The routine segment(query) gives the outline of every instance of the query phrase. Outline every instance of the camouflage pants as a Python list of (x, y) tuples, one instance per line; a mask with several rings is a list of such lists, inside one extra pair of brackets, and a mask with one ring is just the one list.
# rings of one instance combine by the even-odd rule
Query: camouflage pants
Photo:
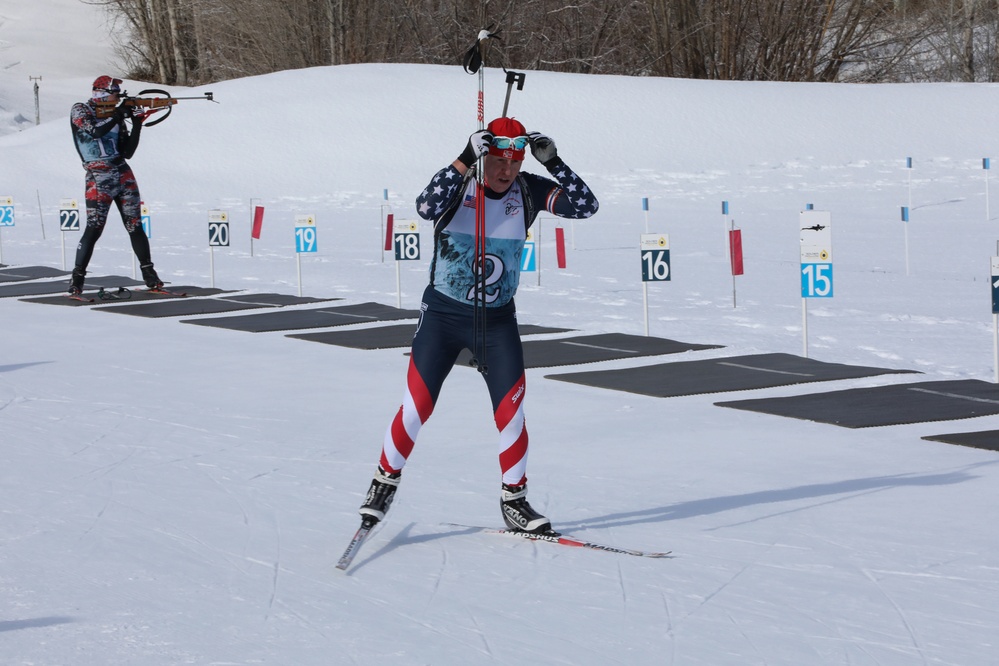
[(85, 271), (92, 257), (96, 244), (104, 230), (112, 203), (116, 205), (125, 228), (129, 235), (132, 248), (141, 265), (152, 263), (149, 243), (141, 224), (141, 200), (136, 180), (131, 169), (124, 161), (119, 165), (104, 169), (88, 169), (85, 184), (85, 198), (87, 213), (87, 222), (85, 230), (78, 245), (75, 264), (78, 271)]

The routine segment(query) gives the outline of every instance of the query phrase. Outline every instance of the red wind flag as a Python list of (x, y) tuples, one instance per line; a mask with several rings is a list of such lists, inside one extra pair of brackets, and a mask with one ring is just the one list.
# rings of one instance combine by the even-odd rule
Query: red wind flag
[(255, 205), (252, 229), (251, 235), (253, 239), (260, 239), (261, 235), (264, 212), (264, 207)]
[(742, 275), (744, 271), (743, 262), (743, 255), (741, 234), (741, 230), (735, 229), (729, 231), (730, 249), (730, 256), (732, 275)]
[(393, 244), (393, 237), (394, 213), (388, 213), (386, 217), (386, 234), (384, 246), (384, 251), (388, 251), (392, 250)]
[(558, 268), (562, 269), (566, 268), (566, 257), (565, 246), (564, 229), (561, 227), (556, 227), (555, 231), (556, 237), (556, 252)]

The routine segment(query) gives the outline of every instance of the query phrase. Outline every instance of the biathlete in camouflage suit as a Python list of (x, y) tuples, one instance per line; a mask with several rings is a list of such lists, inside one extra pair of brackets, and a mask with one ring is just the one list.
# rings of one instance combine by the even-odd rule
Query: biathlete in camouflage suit
[[(474, 164), (483, 156), (486, 263), (485, 298), (487, 372), (483, 374), (492, 402), (495, 422), (500, 434), (499, 459), (502, 474), (501, 509), (506, 524), (512, 529), (541, 533), (552, 529), (549, 519), (533, 510), (526, 498), (528, 438), (524, 414), (526, 380), (522, 347), (517, 324), (514, 297), (519, 282), (522, 253), (528, 230), (541, 210), (565, 218), (588, 218), (597, 212), (598, 202), (583, 180), (562, 161), (551, 138), (536, 132), (527, 133), (520, 121), (501, 117), (471, 136), (459, 159), (438, 172), (416, 200), (419, 216), (434, 221), (434, 253), (430, 270), (430, 283), (424, 291), (419, 322), (413, 339), (404, 400), (385, 434), (380, 463), (360, 511), (367, 522), (379, 522), (390, 506), (419, 431), (433, 411), (445, 379), (463, 348), (478, 351), (473, 318), (477, 279), (474, 271), (477, 185)], [(520, 171), (527, 146), (555, 180)]]
[[(79, 294), (83, 289), (86, 272), (97, 242), (104, 230), (111, 204), (116, 204), (141, 269), (144, 282), (152, 289), (164, 286), (153, 267), (148, 239), (141, 225), (141, 200), (134, 174), (125, 160), (131, 158), (137, 149), (143, 121), (148, 113), (134, 113), (130, 107), (118, 106), (110, 116), (102, 118), (97, 115), (98, 104), (114, 106), (119, 100), (121, 80), (102, 75), (94, 81), (91, 100), (73, 105), (70, 118), (73, 140), (86, 172), (85, 185), (85, 198), (87, 214), (86, 228), (78, 245), (69, 294)], [(125, 119), (132, 120), (132, 131), (126, 126)]]

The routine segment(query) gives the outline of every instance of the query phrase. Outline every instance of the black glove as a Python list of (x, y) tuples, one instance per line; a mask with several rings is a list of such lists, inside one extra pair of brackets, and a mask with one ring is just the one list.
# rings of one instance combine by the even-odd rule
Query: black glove
[(554, 141), (549, 137), (538, 132), (529, 132), (528, 135), (532, 154), (536, 160), (546, 166), (558, 157), (556, 147)]
[(114, 113), (114, 117), (120, 122), (124, 120), (132, 117), (133, 113), (133, 108), (129, 105), (123, 104), (119, 104), (115, 109)]
[(481, 156), (485, 155), (494, 136), (487, 130), (483, 129), (476, 132), (471, 135), (465, 148), (457, 160), (467, 167), (471, 167)]

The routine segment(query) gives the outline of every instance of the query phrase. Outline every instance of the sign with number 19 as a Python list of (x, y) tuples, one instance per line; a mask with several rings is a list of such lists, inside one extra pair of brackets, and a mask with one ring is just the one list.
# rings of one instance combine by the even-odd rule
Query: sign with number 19
[(296, 253), (314, 253), (318, 251), (316, 220), (313, 215), (301, 215), (296, 216), (295, 229)]

